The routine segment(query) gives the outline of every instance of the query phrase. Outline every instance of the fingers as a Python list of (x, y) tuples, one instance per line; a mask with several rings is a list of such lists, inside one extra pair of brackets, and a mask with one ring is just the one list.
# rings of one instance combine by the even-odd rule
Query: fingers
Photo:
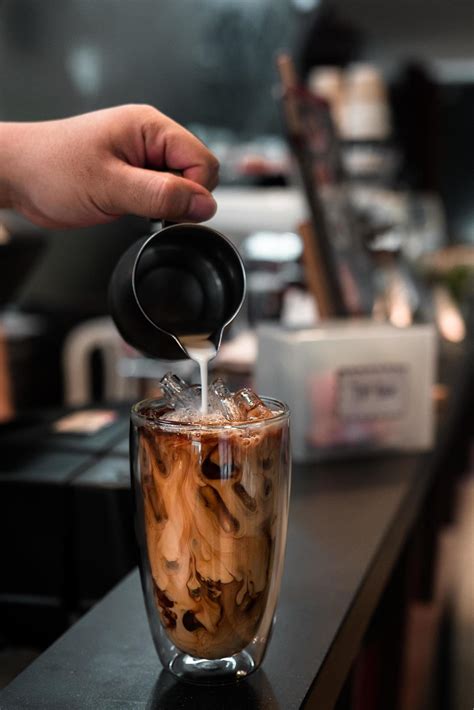
[(216, 159), (217, 168), (213, 168), (211, 164), (199, 165), (193, 166), (182, 170), (184, 177), (204, 186), (211, 191), (217, 187), (219, 179), (218, 174), (220, 168)]
[(206, 187), (209, 190), (214, 190), (218, 183), (219, 169), (219, 163), (216, 157), (194, 136), (183, 128), (179, 127), (165, 135), (165, 157), (166, 165), (173, 169), (181, 170), (184, 177)]
[(170, 170), (177, 170), (182, 172), (184, 177), (212, 190), (216, 187), (218, 182), (219, 164), (217, 159), (198, 138), (168, 117), (155, 110), (152, 119), (147, 121), (144, 127), (144, 132), (147, 164), (157, 168), (165, 166)]
[(107, 188), (107, 204), (103, 210), (109, 215), (126, 214), (133, 214), (144, 217), (165, 219), (173, 221), (189, 221), (198, 222), (208, 220), (215, 214), (217, 206), (214, 199), (207, 189), (190, 180), (168, 173), (162, 173), (135, 167), (122, 165), (112, 172), (113, 177), (110, 181)]

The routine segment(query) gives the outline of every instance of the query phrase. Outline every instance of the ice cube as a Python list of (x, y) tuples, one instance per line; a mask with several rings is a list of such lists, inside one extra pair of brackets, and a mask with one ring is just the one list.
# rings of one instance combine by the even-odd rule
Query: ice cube
[(243, 388), (233, 395), (233, 401), (238, 408), (241, 414), (241, 418), (246, 419), (259, 419), (271, 417), (271, 412), (265, 405), (255, 392), (250, 388)]
[(184, 380), (172, 372), (168, 372), (160, 379), (160, 384), (164, 394), (170, 405), (174, 407), (185, 407), (193, 409), (200, 407), (200, 393), (196, 387), (188, 385)]
[(226, 419), (230, 421), (239, 421), (243, 418), (241, 412), (235, 401), (231, 392), (225, 383), (221, 378), (218, 378), (209, 385), (208, 393), (209, 395), (209, 404), (212, 411), (217, 411), (223, 414)]

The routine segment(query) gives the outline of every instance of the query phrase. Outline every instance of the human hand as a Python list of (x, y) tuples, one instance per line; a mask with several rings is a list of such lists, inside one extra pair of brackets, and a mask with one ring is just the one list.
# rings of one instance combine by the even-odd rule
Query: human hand
[[(34, 123), (8, 123), (0, 125), (0, 205), (17, 209), (35, 224), (49, 228), (80, 227), (109, 222), (124, 214), (178, 221), (202, 221), (211, 218), (216, 210), (216, 204), (210, 192), (217, 185), (219, 162), (208, 149), (191, 133), (149, 105), (126, 105), (60, 120)], [(180, 176), (167, 171), (178, 171)]]

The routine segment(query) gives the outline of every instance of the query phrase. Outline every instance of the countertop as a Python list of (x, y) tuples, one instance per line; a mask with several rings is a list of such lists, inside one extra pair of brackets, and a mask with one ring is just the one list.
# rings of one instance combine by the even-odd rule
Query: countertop
[(431, 455), (415, 454), (300, 466), (294, 466), (286, 562), (275, 628), (262, 668), (235, 686), (207, 689), (177, 683), (161, 666), (153, 647), (147, 624), (137, 571), (132, 573), (9, 685), (0, 695), (0, 710), (137, 710), (157, 708), (161, 710), (253, 710), (295, 710), (301, 707), (323, 710), (333, 707), (368, 624), (404, 543), (418, 514), (433, 473)]

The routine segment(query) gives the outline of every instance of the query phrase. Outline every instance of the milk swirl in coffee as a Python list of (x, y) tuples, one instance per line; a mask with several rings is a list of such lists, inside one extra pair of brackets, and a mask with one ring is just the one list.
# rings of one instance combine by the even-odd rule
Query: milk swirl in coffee
[(152, 578), (154, 603), (167, 636), (178, 649), (195, 657), (214, 659), (230, 656), (244, 649), (256, 635), (265, 610), (276, 549), (278, 482), (287, 464), (285, 460), (287, 425), (248, 388), (232, 394), (220, 380), (206, 388), (209, 404), (202, 396), (201, 405), (195, 388), (188, 388), (175, 376), (168, 375), (164, 378), (164, 390), (172, 395), (168, 402), (143, 414), (147, 422), (138, 427), (140, 467), (143, 497), (146, 546)]

